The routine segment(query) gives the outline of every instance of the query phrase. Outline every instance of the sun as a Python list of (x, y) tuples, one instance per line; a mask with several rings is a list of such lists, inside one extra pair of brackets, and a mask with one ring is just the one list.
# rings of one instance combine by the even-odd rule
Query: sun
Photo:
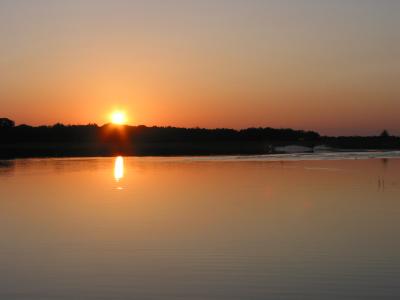
[(126, 123), (126, 116), (125, 112), (121, 111), (114, 111), (111, 115), (111, 122), (114, 124), (118, 125), (122, 125)]

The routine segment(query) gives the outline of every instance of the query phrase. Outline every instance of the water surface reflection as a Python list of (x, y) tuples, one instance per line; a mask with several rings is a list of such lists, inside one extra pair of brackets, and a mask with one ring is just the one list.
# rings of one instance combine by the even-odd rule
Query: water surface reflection
[[(282, 162), (260, 161), (228, 161), (185, 158), (116, 158), (19, 160), (0, 169), (12, 170), (12, 176), (0, 176), (0, 299), (20, 300), (25, 299), (210, 299), (215, 300), (248, 299), (258, 300), (271, 299), (400, 299), (400, 241), (397, 236), (400, 225), (400, 159), (390, 159), (382, 165), (382, 160), (290, 161)], [(116, 186), (125, 188), (120, 192), (115, 191)], [(377, 182), (382, 185), (386, 188), (377, 189)]]
[(124, 176), (124, 160), (122, 156), (119, 156), (115, 158), (114, 169), (114, 177), (116, 182), (119, 182)]

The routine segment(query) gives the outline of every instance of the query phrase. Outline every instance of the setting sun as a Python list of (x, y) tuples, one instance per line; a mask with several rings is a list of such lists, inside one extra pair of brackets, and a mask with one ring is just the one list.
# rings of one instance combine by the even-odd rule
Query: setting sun
[(126, 123), (126, 117), (125, 112), (121, 111), (116, 111), (111, 114), (111, 121), (113, 124), (122, 125)]

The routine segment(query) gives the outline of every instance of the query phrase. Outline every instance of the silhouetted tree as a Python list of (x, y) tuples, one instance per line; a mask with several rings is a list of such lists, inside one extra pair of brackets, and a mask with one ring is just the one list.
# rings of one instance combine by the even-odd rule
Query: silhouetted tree
[(53, 125), (53, 128), (64, 128), (67, 127), (63, 124), (61, 123), (57, 123)]
[(7, 118), (0, 118), (0, 128), (10, 128), (15, 126), (15, 122)]
[(381, 138), (388, 138), (390, 136), (387, 130), (385, 128), (385, 131), (384, 129), (380, 135)]

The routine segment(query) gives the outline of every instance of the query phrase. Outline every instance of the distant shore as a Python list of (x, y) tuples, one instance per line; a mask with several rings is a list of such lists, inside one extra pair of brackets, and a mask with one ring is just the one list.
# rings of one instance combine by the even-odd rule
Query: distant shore
[(36, 157), (42, 157), (113, 156), (117, 155), (136, 156), (187, 156), (232, 155), (259, 155), (289, 153), (314, 153), (352, 151), (369, 151), (374, 150), (381, 151), (400, 150), (400, 138), (385, 133), (379, 136), (370, 136), (336, 137), (322, 136), (316, 132), (290, 129), (258, 128), (250, 128), (241, 130), (163, 127), (129, 126), (119, 126), (107, 124), (103, 126), (91, 125), (83, 125), (65, 126), (61, 124), (53, 126), (43, 126), (35, 127), (24, 125), (0, 128), (0, 159)]

